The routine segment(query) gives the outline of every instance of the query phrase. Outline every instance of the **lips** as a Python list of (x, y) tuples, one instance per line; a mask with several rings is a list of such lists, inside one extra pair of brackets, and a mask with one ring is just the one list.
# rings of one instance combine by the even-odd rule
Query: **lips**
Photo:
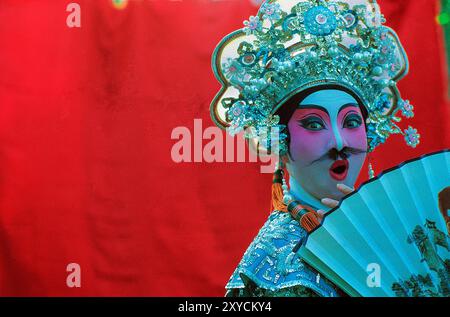
[(336, 160), (331, 166), (329, 170), (330, 176), (334, 179), (338, 181), (343, 181), (347, 176), (349, 168), (349, 165), (348, 160)]

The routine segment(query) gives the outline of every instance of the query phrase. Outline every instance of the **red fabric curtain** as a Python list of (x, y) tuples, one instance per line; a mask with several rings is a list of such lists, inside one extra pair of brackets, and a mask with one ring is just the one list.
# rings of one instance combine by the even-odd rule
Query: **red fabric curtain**
[[(179, 126), (194, 127), (194, 118), (203, 119), (203, 128), (213, 125), (209, 116), (209, 104), (220, 87), (211, 70), (210, 59), (213, 49), (223, 36), (241, 27), (243, 20), (256, 13), (256, 6), (249, 0), (211, 1), (134, 0), (123, 10), (115, 9), (109, 0), (78, 0), (81, 10), (81, 28), (69, 28), (66, 24), (68, 0), (2, 0), (0, 7), (0, 295), (62, 295), (190, 296), (224, 295), (224, 286), (248, 245), (269, 215), (271, 175), (262, 175), (257, 163), (175, 163), (171, 158), (172, 130)], [(448, 112), (445, 99), (446, 81), (441, 30), (436, 26), (437, 0), (381, 0), (380, 4), (390, 25), (397, 31), (410, 57), (411, 72), (400, 84), (402, 95), (416, 107), (417, 117), (411, 122), (422, 132), (422, 144), (414, 151), (406, 147), (400, 137), (394, 137), (373, 156), (377, 172), (413, 157), (449, 146)], [(78, 263), (81, 268), (81, 288), (69, 288), (66, 284), (68, 263)]]

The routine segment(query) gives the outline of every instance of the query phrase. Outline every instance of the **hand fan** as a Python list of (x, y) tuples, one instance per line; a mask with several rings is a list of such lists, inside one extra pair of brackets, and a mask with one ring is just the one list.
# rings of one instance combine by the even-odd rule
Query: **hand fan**
[(378, 297), (401, 297), (450, 296), (450, 240), (448, 235), (450, 202), (450, 150), (446, 150), (406, 162), (381, 174), (365, 183), (356, 191), (341, 200), (340, 205), (326, 215), (322, 224), (307, 237), (299, 251), (303, 259), (351, 296)]

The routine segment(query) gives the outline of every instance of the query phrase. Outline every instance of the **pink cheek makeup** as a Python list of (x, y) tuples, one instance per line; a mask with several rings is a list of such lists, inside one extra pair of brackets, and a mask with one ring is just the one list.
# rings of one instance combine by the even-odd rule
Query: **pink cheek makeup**
[[(313, 161), (324, 155), (329, 149), (327, 148), (330, 137), (330, 124), (328, 116), (322, 111), (314, 109), (297, 109), (294, 113), (288, 125), (289, 129), (291, 142), (290, 145), (291, 153), (295, 160), (300, 160), (303, 162), (308, 163)], [(328, 128), (326, 129), (315, 131), (309, 130), (301, 126), (300, 121), (305, 118), (311, 116), (320, 117)]]
[[(360, 149), (365, 149), (367, 146), (367, 142), (366, 131), (363, 118), (359, 108), (349, 108), (342, 111), (338, 116), (339, 132), (341, 136), (349, 148), (350, 147)], [(358, 128), (354, 128), (352, 129), (348, 128), (344, 128), (344, 119), (351, 113), (357, 114), (360, 118), (362, 123)]]
[[(301, 162), (305, 165), (307, 165), (326, 154), (330, 149), (330, 139), (338, 138), (334, 134), (334, 130), (329, 117), (325, 112), (315, 109), (297, 109), (294, 113), (288, 125), (291, 138), (291, 154), (294, 160)], [(340, 137), (343, 141), (346, 147), (361, 149), (367, 148), (366, 132), (361, 113), (359, 109), (353, 107), (345, 109), (338, 114), (337, 122), (334, 122), (337, 128)], [(344, 181), (348, 176), (351, 158), (346, 158), (338, 157), (331, 165), (328, 170), (330, 177), (337, 181)], [(302, 125), (306, 118), (312, 117), (320, 118), (325, 127), (314, 131), (308, 129)], [(355, 128), (344, 127), (345, 120), (348, 115), (352, 115), (352, 113), (357, 114), (362, 122), (360, 126)]]

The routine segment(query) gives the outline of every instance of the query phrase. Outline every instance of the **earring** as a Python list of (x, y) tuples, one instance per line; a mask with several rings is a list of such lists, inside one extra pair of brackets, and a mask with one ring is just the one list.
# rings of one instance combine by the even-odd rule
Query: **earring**
[(287, 212), (286, 204), (284, 204), (284, 198), (285, 192), (288, 188), (285, 181), (284, 176), (284, 166), (280, 160), (276, 167), (273, 178), (272, 189), (272, 204), (273, 210), (279, 210), (277, 211)]
[(371, 179), (375, 177), (375, 173), (373, 168), (372, 159), (371, 153), (369, 153), (368, 156), (368, 163), (369, 161), (368, 167), (368, 171), (369, 179)]

